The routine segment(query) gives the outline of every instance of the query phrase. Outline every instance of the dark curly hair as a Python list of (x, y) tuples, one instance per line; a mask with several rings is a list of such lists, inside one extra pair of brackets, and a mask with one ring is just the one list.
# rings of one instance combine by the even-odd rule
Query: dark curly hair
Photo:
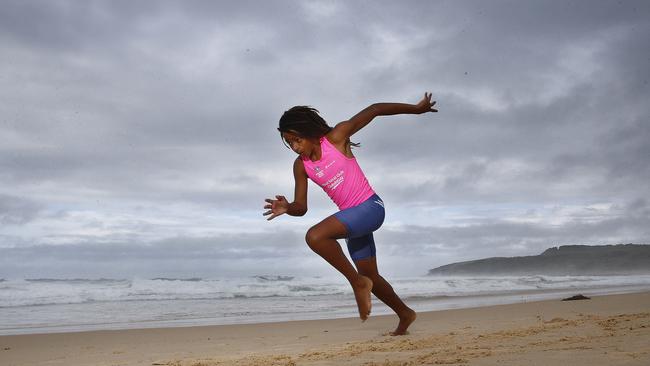
[[(306, 106), (295, 106), (284, 112), (279, 121), (278, 131), (280, 131), (281, 137), (283, 132), (293, 133), (303, 137), (312, 138), (319, 138), (326, 135), (334, 128), (329, 126), (325, 120), (320, 116), (318, 110), (312, 107)], [(356, 143), (349, 143), (353, 146), (360, 146)], [(287, 142), (283, 139), (283, 143), (288, 147)]]

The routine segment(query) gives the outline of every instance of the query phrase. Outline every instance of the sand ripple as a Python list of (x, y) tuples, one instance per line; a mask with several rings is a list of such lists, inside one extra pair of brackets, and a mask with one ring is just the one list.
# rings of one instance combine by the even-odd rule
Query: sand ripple
[(417, 334), (403, 337), (379, 337), (365, 342), (352, 342), (322, 349), (315, 349), (297, 354), (263, 354), (234, 359), (185, 360), (168, 362), (167, 366), (200, 366), (233, 365), (251, 366), (336, 365), (393, 366), (470, 364), (475, 365), (489, 365), (493, 364), (514, 365), (521, 364), (522, 354), (528, 358), (552, 360), (575, 360), (577, 364), (609, 364), (650, 365), (650, 352), (646, 349), (650, 341), (650, 312), (607, 316), (580, 314), (571, 319), (559, 318), (544, 320), (539, 317), (536, 324), (523, 327), (512, 327), (494, 330), (490, 332), (478, 332), (470, 326), (444, 334), (436, 334), (434, 330), (427, 334), (426, 330)]

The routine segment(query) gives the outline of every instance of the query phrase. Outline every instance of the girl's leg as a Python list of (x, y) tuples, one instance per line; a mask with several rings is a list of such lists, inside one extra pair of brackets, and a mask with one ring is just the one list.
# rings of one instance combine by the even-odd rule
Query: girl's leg
[(372, 281), (367, 277), (358, 273), (344, 254), (337, 240), (346, 236), (347, 230), (345, 226), (337, 219), (333, 216), (330, 216), (308, 230), (306, 236), (306, 240), (311, 249), (322, 257), (341, 273), (345, 276), (352, 286), (359, 311), (360, 317), (364, 322), (368, 317), (371, 310), (371, 291), (373, 287)]
[(371, 257), (364, 259), (356, 260), (355, 264), (360, 274), (369, 277), (373, 282), (372, 293), (394, 311), (398, 316), (400, 320), (398, 326), (390, 335), (402, 335), (407, 334), (407, 330), (411, 323), (415, 321), (416, 317), (416, 313), (405, 304), (394, 291), (391, 285), (378, 273), (376, 257)]

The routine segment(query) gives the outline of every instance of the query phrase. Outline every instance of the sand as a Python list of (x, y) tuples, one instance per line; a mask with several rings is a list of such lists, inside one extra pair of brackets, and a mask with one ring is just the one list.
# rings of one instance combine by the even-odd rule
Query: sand
[(474, 365), (650, 365), (650, 293), (596, 296), (589, 300), (563, 302), (558, 300), (420, 313), (408, 336), (392, 337), (386, 334), (395, 327), (397, 320), (392, 316), (374, 316), (364, 323), (356, 319), (315, 320), (260, 324), (45, 334), (0, 336), (0, 365), (163, 365), (186, 366), (237, 365)]

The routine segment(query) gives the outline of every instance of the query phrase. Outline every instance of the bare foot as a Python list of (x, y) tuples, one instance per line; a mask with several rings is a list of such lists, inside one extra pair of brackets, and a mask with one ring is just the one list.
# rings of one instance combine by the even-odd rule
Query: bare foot
[(368, 277), (364, 276), (360, 276), (360, 279), (356, 283), (352, 285), (355, 297), (358, 307), (360, 317), (362, 321), (366, 321), (369, 316), (371, 311), (371, 294), (373, 283)]
[(407, 328), (416, 320), (417, 315), (415, 311), (409, 309), (403, 314), (399, 314), (400, 321), (397, 327), (394, 331), (390, 333), (391, 336), (395, 336), (404, 335), (408, 334)]

